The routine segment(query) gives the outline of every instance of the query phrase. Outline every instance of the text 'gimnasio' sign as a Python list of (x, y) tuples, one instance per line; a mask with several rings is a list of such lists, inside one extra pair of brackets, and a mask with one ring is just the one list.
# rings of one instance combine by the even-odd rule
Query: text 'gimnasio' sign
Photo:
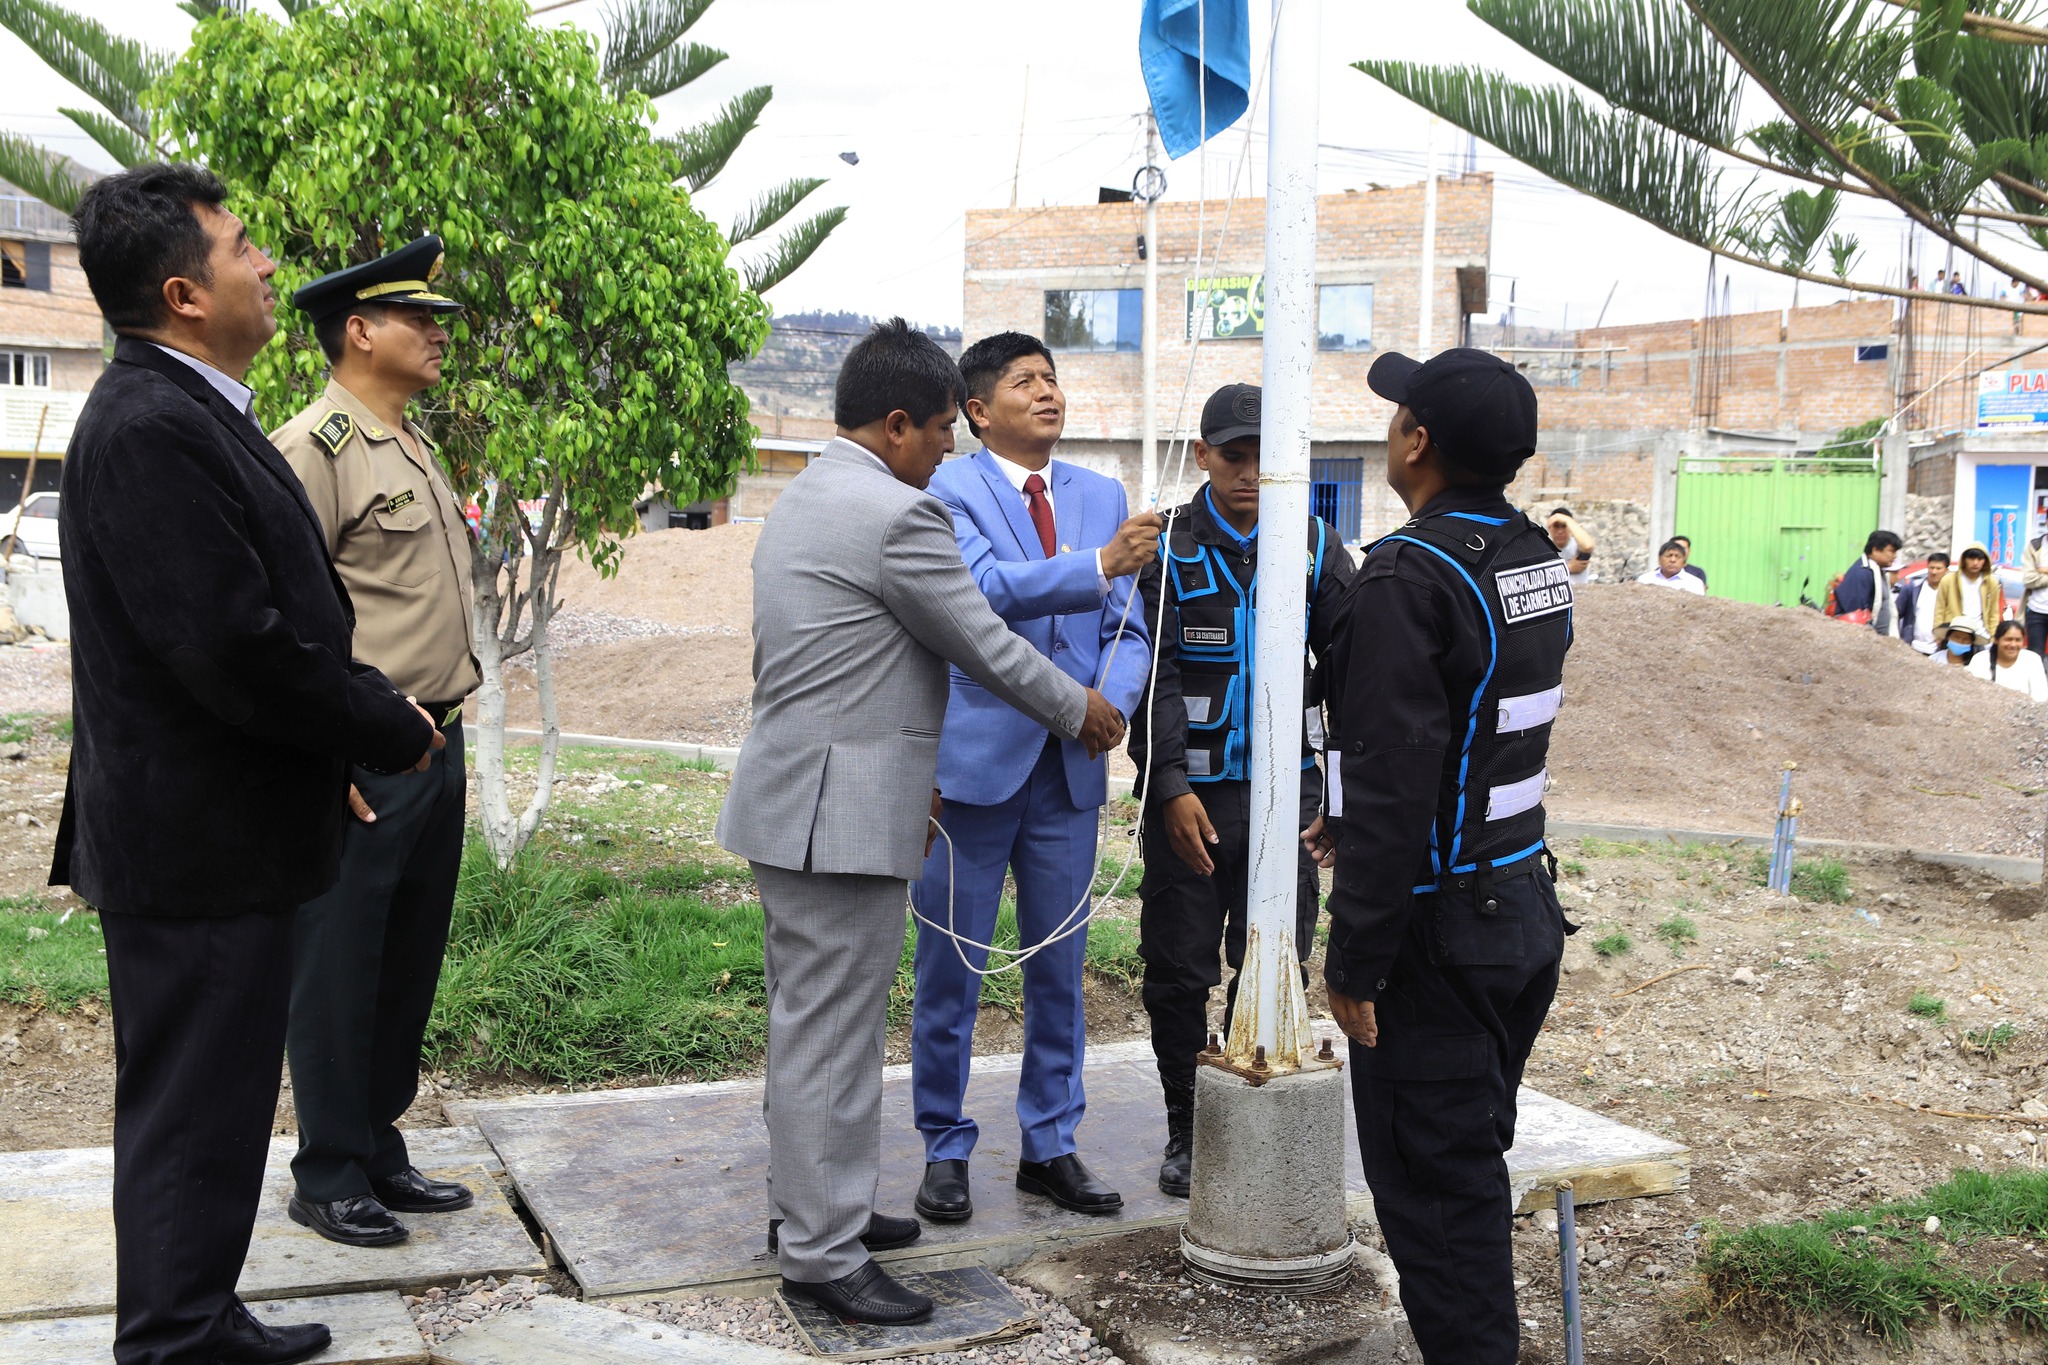
[(2048, 427), (2048, 370), (1986, 372), (1979, 376), (1976, 426), (1980, 429), (1995, 429), (2019, 427)]
[(1186, 281), (1186, 335), (1189, 340), (1257, 339), (1263, 337), (1265, 304), (1263, 274), (1222, 277), (1191, 278)]

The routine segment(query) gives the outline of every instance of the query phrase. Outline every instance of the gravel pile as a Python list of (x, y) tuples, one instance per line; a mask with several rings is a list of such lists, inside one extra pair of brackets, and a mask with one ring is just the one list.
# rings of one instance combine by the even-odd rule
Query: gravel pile
[(515, 1276), (502, 1283), (493, 1276), (479, 1282), (463, 1281), (453, 1288), (435, 1287), (420, 1295), (403, 1296), (419, 1331), (430, 1346), (444, 1342), (471, 1324), (493, 1314), (529, 1307), (536, 1297), (554, 1293), (550, 1283), (525, 1276)]
[(71, 706), (71, 669), (69, 647), (44, 642), (34, 645), (26, 644), (0, 648), (0, 712), (10, 713), (25, 712), (67, 714)]

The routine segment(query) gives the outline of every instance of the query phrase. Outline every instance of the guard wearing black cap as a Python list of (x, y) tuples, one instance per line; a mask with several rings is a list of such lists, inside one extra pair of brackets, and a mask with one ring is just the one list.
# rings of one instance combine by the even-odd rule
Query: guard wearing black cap
[(340, 881), (327, 894), (297, 909), (288, 1047), (300, 1136), (290, 1217), (339, 1243), (381, 1247), (409, 1235), (396, 1213), (431, 1213), (468, 1207), (474, 1197), (463, 1185), (427, 1179), (413, 1167), (396, 1123), (417, 1094), (419, 1052), (445, 950), (463, 838), (465, 785), (461, 706), (481, 680), (470, 637), (470, 556), (467, 524), (425, 434), (405, 413), (414, 396), (438, 383), (449, 338), (438, 320), (462, 306), (435, 288), (443, 243), (431, 234), (372, 262), (325, 275), (296, 291), (292, 302), (307, 314), (333, 373), (324, 395), (274, 434), (273, 441), (301, 479), (357, 611), (354, 657), (379, 667), (438, 722), (448, 742), (425, 777), (391, 778), (355, 769)]
[[(1158, 1180), (1162, 1192), (1186, 1198), (1190, 1185), (1196, 1054), (1206, 1045), (1209, 994), (1220, 981), (1219, 946), (1234, 973), (1241, 968), (1246, 946), (1249, 844), (1252, 651), (1258, 559), (1261, 389), (1234, 383), (1216, 391), (1205, 404), (1194, 458), (1209, 480), (1190, 502), (1170, 511), (1161, 556), (1141, 572), (1140, 587), (1148, 627), (1156, 626), (1157, 675), (1152, 691), (1134, 719), (1129, 747), (1144, 802), (1141, 952), (1145, 966), (1142, 991), (1166, 1103), (1168, 1139)], [(1338, 607), (1352, 578), (1353, 564), (1336, 530), (1312, 515), (1307, 539), (1308, 615), (1304, 671), (1329, 648)], [(1314, 757), (1322, 742), (1320, 715), (1311, 709), (1302, 744), (1301, 821), (1305, 825), (1321, 811), (1323, 784)], [(1310, 956), (1318, 904), (1318, 869), (1302, 854), (1294, 947), (1302, 962)], [(1238, 985), (1233, 975), (1226, 1004), (1226, 1022)]]
[(1412, 1329), (1430, 1365), (1513, 1365), (1520, 1346), (1509, 1233), (1513, 1208), (1504, 1153), (1514, 1140), (1517, 1085), (1555, 992), (1566, 932), (1543, 835), (1546, 756), (1571, 634), (1572, 587), (1548, 535), (1505, 501), (1504, 489), (1537, 444), (1537, 401), (1526, 379), (1504, 360), (1478, 350), (1452, 349), (1425, 362), (1384, 354), (1369, 371), (1369, 387), (1398, 406), (1388, 430), (1387, 480), (1414, 518), (1366, 551), (1332, 649), (1328, 696), (1333, 784), (1328, 819), (1311, 824), (1303, 839), (1335, 873), (1326, 978), (1333, 1015), (1352, 1041), (1351, 1070), (1363, 1165)]

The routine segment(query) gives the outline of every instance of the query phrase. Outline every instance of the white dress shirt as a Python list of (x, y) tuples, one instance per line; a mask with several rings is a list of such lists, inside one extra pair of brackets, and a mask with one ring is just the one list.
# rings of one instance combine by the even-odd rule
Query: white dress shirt
[(253, 411), (253, 390), (205, 361), (167, 346), (151, 342), (161, 351), (190, 367), (233, 406), (261, 430)]
[[(1050, 475), (1050, 459), (1043, 470), (1034, 470), (1010, 460), (984, 445), (1001, 471), (1028, 505), (1029, 498), (1023, 486), (1032, 475), (1037, 474), (1044, 485), (1043, 493), (1049, 509), (1055, 510)], [(1109, 578), (1104, 571), (1100, 548), (1095, 551), (1096, 574), (1099, 592), (1106, 600), (1111, 590)]]
[(1706, 595), (1705, 587), (1697, 578), (1681, 570), (1679, 574), (1669, 577), (1664, 576), (1660, 569), (1652, 569), (1638, 576), (1637, 583), (1659, 586), (1701, 596)]

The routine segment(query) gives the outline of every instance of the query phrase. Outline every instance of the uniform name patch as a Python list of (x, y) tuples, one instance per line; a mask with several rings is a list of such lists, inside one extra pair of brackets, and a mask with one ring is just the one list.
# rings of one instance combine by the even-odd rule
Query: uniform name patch
[(394, 496), (388, 500), (384, 507), (386, 513), (395, 512), (411, 504), (416, 501), (416, 494), (414, 490), (406, 490)]
[(1574, 604), (1568, 569), (1561, 559), (1544, 563), (1496, 571), (1495, 579), (1505, 618), (1509, 625), (1569, 609)]
[(1182, 644), (1189, 645), (1226, 646), (1230, 643), (1230, 633), (1227, 627), (1184, 627), (1181, 632)]

